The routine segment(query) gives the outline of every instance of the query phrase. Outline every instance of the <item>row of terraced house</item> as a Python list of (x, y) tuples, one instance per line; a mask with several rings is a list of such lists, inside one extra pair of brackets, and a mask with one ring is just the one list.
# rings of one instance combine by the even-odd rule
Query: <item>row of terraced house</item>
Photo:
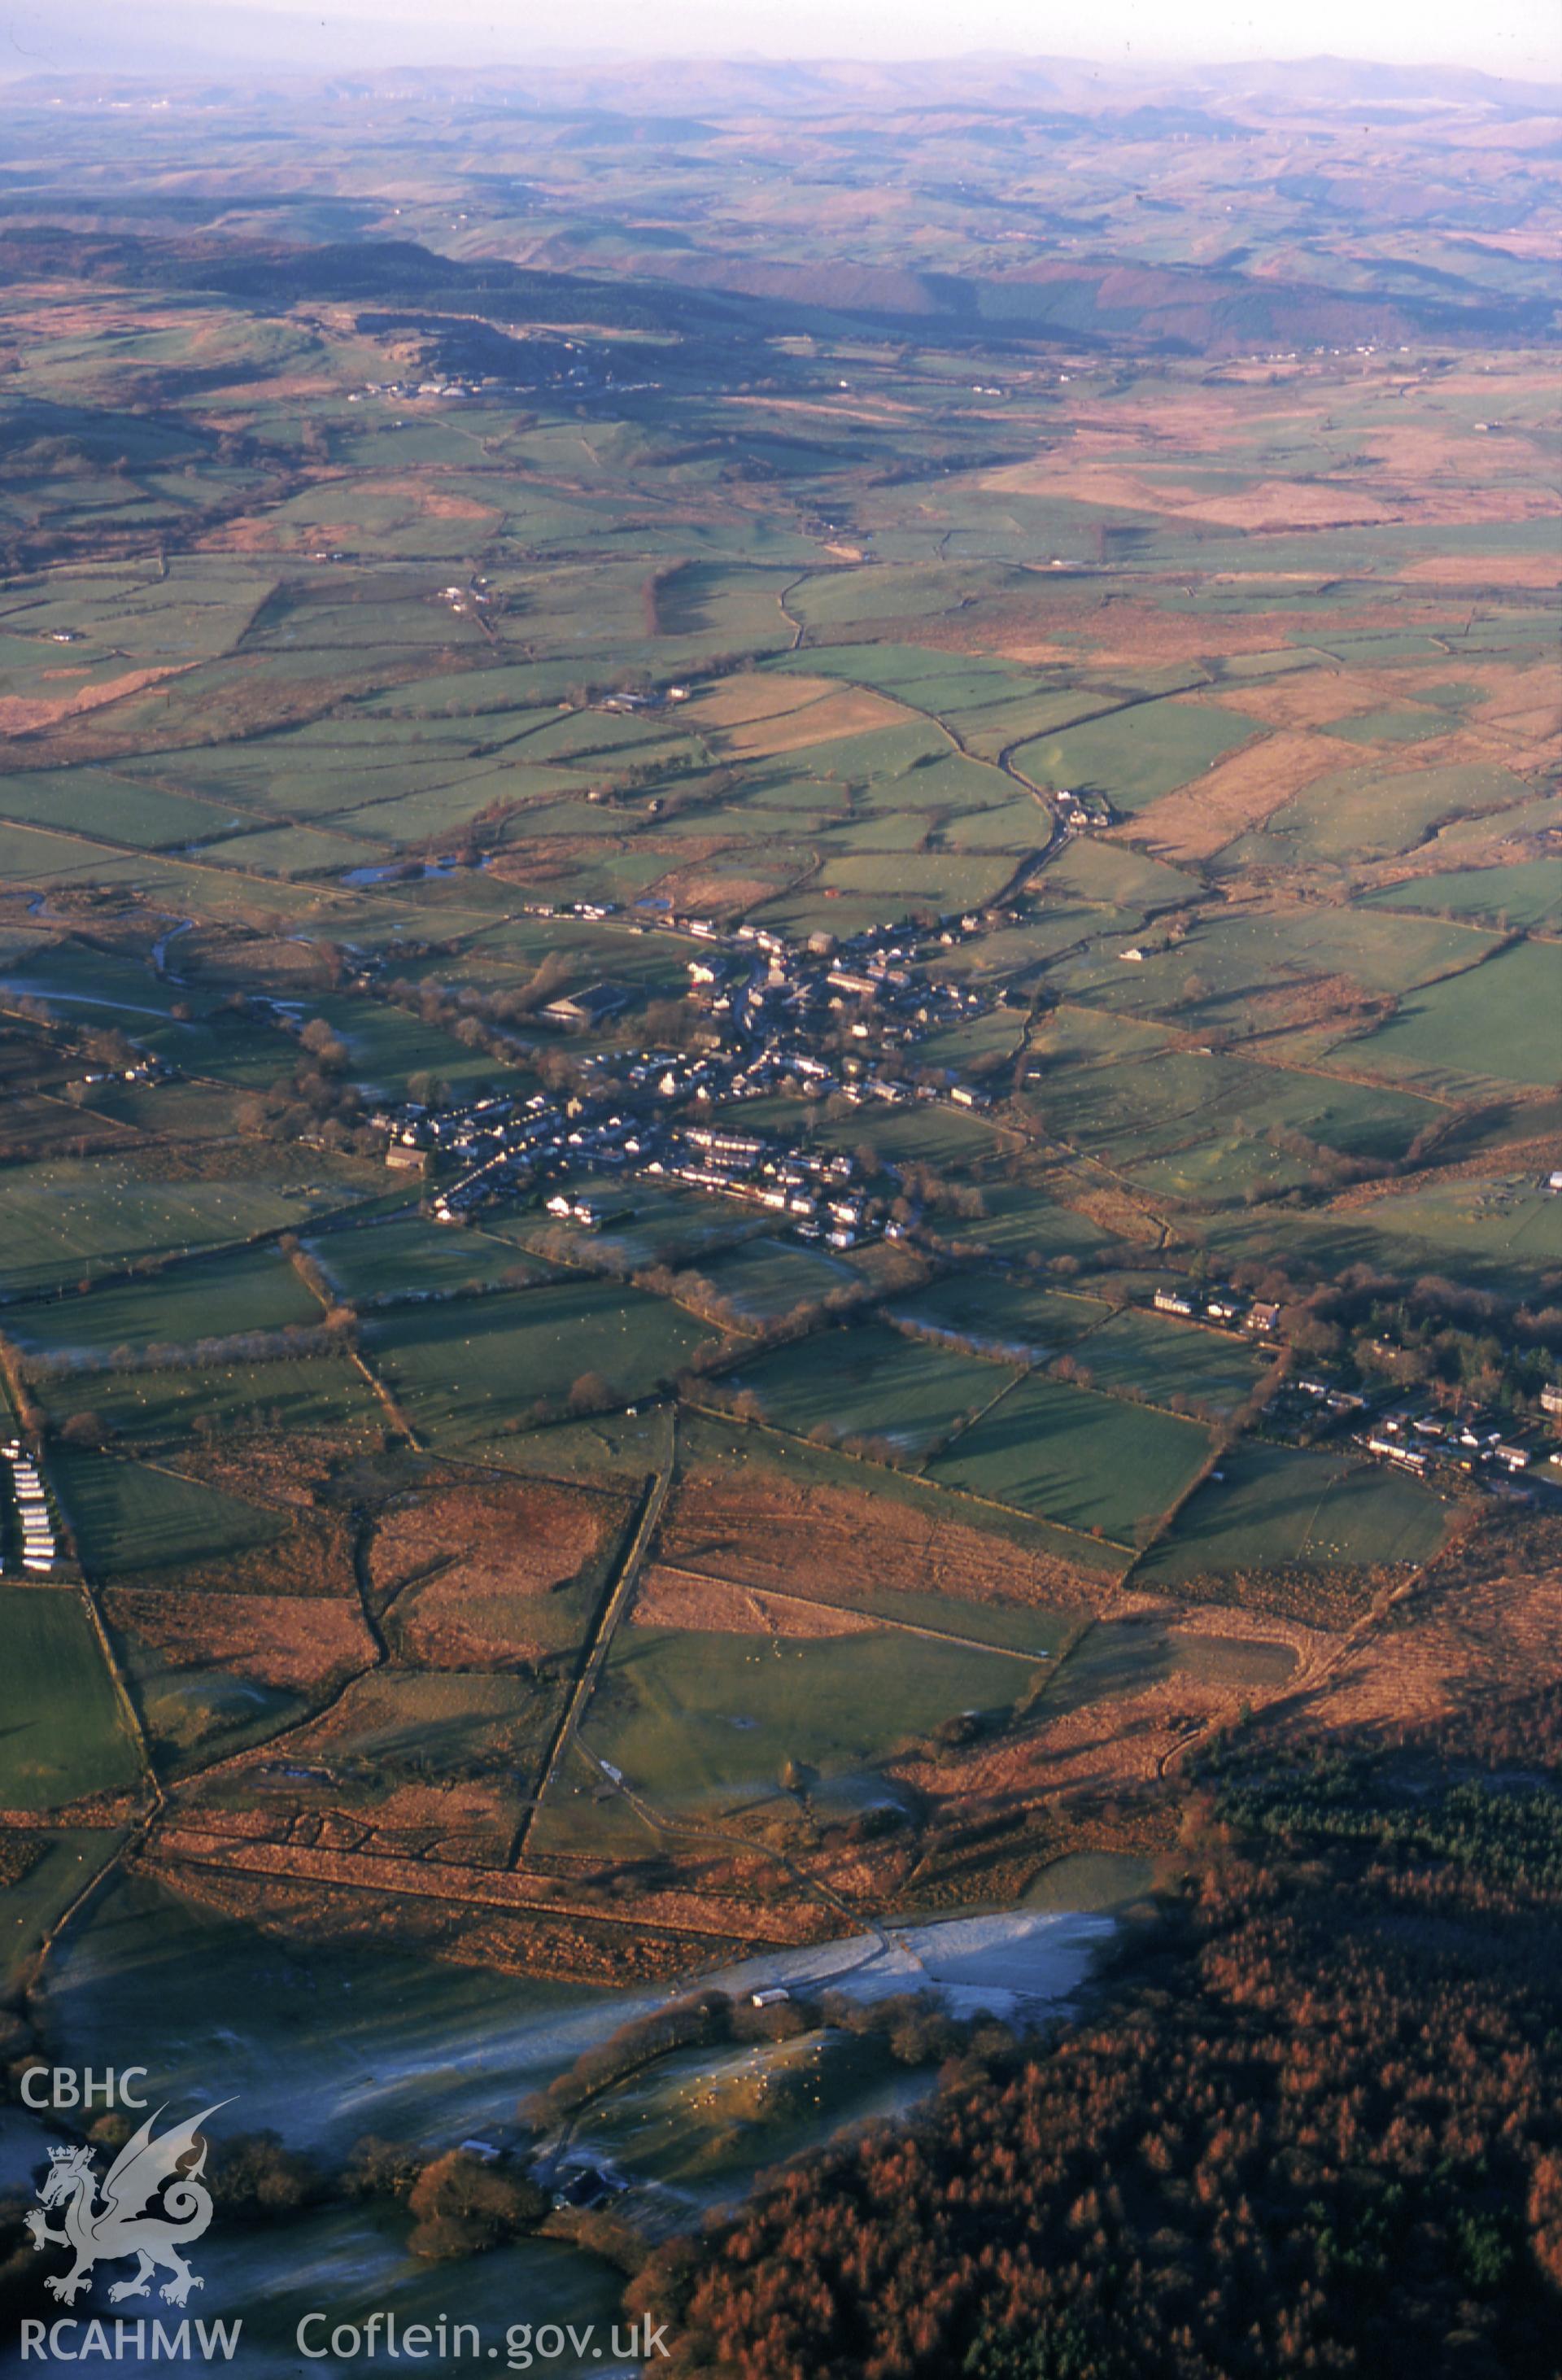
[(47, 1575), (52, 1572), (57, 1557), (56, 1534), (41, 1475), (19, 1441), (12, 1439), (0, 1446), (0, 1461), (4, 1462), (21, 1523), (21, 1568), (29, 1573)]

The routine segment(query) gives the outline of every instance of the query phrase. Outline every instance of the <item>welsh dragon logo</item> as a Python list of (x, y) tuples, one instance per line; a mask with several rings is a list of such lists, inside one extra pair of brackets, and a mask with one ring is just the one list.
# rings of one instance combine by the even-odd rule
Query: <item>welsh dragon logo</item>
[[(111, 2302), (148, 2296), (154, 2271), (166, 2270), (171, 2277), (159, 2290), (163, 2301), (181, 2307), (201, 2283), (179, 2251), (205, 2234), (214, 2208), (202, 2180), (208, 2147), (199, 2129), (218, 2108), (214, 2107), (153, 2138), (152, 2127), (163, 2109), (154, 2110), (120, 2151), (101, 2184), (94, 2169), (94, 2151), (85, 2144), (51, 2149), (48, 2174), (26, 2219), (34, 2249), (67, 2246), (76, 2256), (70, 2272), (46, 2277), (45, 2288), (66, 2304), (73, 2303), (98, 2263), (138, 2258), (136, 2274), (108, 2289)], [(51, 2229), (42, 2210), (64, 2207), (62, 2228)]]

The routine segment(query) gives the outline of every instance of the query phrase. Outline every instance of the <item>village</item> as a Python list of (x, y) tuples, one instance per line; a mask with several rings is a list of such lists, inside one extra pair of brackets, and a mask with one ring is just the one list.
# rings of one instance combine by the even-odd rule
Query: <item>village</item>
[[(915, 1050), (933, 1034), (989, 1012), (992, 996), (923, 973), (912, 944), (888, 928), (842, 942), (817, 934), (801, 950), (750, 924), (726, 933), (708, 918), (667, 917), (657, 925), (701, 946), (685, 962), (690, 1026), (683, 1046), (585, 1050), (569, 1067), (576, 1087), (567, 1093), (483, 1099), (431, 1113), (414, 1104), (375, 1109), (368, 1121), (387, 1135), (387, 1164), (420, 1174), (442, 1160), (456, 1159), (459, 1170), (432, 1197), (434, 1219), (454, 1224), (502, 1195), (606, 1174), (621, 1181), (638, 1173), (768, 1208), (798, 1236), (845, 1249), (872, 1229), (898, 1231), (850, 1181), (854, 1162), (715, 1123), (719, 1110), (785, 1092), (861, 1107), (941, 1101), (971, 1112), (989, 1105), (989, 1093), (944, 1068), (916, 1068)], [(567, 1038), (597, 1036), (630, 1001), (626, 987), (605, 979), (556, 998), (540, 1010), (540, 1022)], [(603, 1219), (598, 1190), (549, 1188), (549, 1212), (588, 1228)], [(957, 939), (954, 925), (940, 928), (939, 948)], [(979, 929), (974, 916), (958, 921), (959, 933)]]
[[(678, 1047), (587, 1048), (571, 1061), (572, 1089), (483, 1099), (430, 1111), (412, 1104), (375, 1109), (368, 1121), (386, 1135), (386, 1163), (426, 1180), (428, 1212), (442, 1225), (468, 1222), (490, 1202), (533, 1193), (555, 1224), (587, 1234), (632, 1220), (636, 1198), (676, 1188), (734, 1202), (775, 1232), (843, 1254), (877, 1238), (928, 1243), (926, 1219), (889, 1162), (868, 1182), (852, 1154), (808, 1146), (805, 1120), (823, 1108), (947, 1107), (974, 1113), (991, 1107), (991, 1093), (950, 1068), (918, 1064), (917, 1049), (936, 1033), (991, 1012), (1004, 997), (928, 973), (928, 960), (996, 922), (990, 915), (949, 917), (925, 935), (886, 926), (842, 940), (818, 933), (798, 947), (767, 929), (669, 914), (621, 920), (629, 932), (660, 931), (698, 946), (684, 961), (692, 1029)], [(1451, 1411), (1430, 1394), (1357, 1381), (1350, 1366), (1289, 1367), (1264, 1410), (1266, 1427), (1286, 1439), (1346, 1438), (1363, 1455), (1450, 1490), (1468, 1482), (1512, 1500), (1562, 1497), (1562, 1454), (1535, 1425), (1471, 1404)], [(1222, 1283), (1172, 1280), (1143, 1300), (1164, 1318), (1282, 1348), (1280, 1306)], [(603, 978), (551, 1000), (539, 1014), (561, 1048), (599, 1039), (632, 1000), (625, 985)], [(796, 1100), (796, 1135), (747, 1129), (733, 1110), (782, 1094)], [(1542, 1389), (1543, 1414), (1562, 1419), (1562, 1383)], [(587, 923), (615, 916), (611, 904), (576, 905)]]

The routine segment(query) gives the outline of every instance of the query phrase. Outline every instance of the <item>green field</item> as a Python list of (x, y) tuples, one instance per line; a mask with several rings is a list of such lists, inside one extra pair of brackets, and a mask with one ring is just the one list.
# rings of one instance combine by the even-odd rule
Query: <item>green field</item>
[(678, 1307), (634, 1291), (587, 1280), (573, 1280), (516, 1293), (408, 1311), (369, 1325), (365, 1350), (418, 1429), (438, 1445), (466, 1443), (525, 1415), (539, 1400), (562, 1400), (585, 1375), (597, 1375), (623, 1398), (640, 1396), (682, 1367), (696, 1347), (713, 1335)]
[(984, 1354), (1036, 1363), (1070, 1345), (1108, 1318), (1112, 1309), (1099, 1299), (1063, 1293), (998, 1273), (969, 1271), (951, 1275), (896, 1302), (890, 1313), (914, 1326), (967, 1340)]
[(1465, 918), (1497, 927), (1556, 932), (1562, 924), (1562, 858), (1541, 858), (1520, 864), (1450, 870), (1404, 881), (1366, 897), (1378, 908)]
[(1386, 707), (1329, 723), (1324, 731), (1351, 744), (1411, 745), (1447, 733), (1449, 722), (1435, 710), (1409, 705), (1400, 707)]
[(5, 1900), (8, 1921), (3, 1928), (4, 1956), (0, 1970), (8, 1987), (21, 1987), (42, 1937), (54, 1926), (119, 1850), (124, 1831), (111, 1828), (47, 1828), (29, 1829), (26, 1845), (30, 1863), (24, 1876), (6, 1887)]
[(1287, 866), (1363, 860), (1414, 851), (1446, 825), (1502, 811), (1524, 799), (1523, 781), (1495, 765), (1458, 765), (1385, 773), (1380, 768), (1359, 768), (1320, 780), (1271, 818), (1259, 832), (1240, 837), (1221, 853), (1216, 867), (1222, 876), (1241, 876), (1256, 863)]
[(69, 1160), (11, 1172), (0, 1181), (0, 1292), (10, 1294), (90, 1278), (141, 1257), (182, 1254), (301, 1223), (312, 1210), (342, 1200), (342, 1191), (285, 1190), (259, 1181), (172, 1182), (139, 1178), (125, 1161)]
[(55, 1807), (85, 1795), (126, 1789), (135, 1785), (140, 1767), (99, 1644), (78, 1593), (67, 1588), (38, 1589), (0, 1585), (0, 1632), (6, 1650), (0, 1693), (0, 1807), (33, 1811)]
[(286, 1525), (278, 1514), (193, 1479), (106, 1453), (62, 1451), (51, 1459), (50, 1473), (64, 1513), (75, 1534), (82, 1564), (91, 1574), (114, 1575), (143, 1569), (219, 1560), (279, 1537)]
[(284, 1256), (269, 1246), (177, 1265), (152, 1280), (117, 1280), (100, 1284), (85, 1297), (69, 1289), (55, 1299), (18, 1307), (13, 1330), (21, 1344), (52, 1354), (106, 1354), (125, 1346), (139, 1352), (152, 1344), (188, 1345), (205, 1338), (319, 1324), (322, 1309)]
[(1384, 1465), (1364, 1463), (1346, 1455), (1247, 1443), (1222, 1458), (1222, 1479), (1206, 1482), (1191, 1500), (1168, 1537), (1152, 1550), (1134, 1573), (1147, 1585), (1173, 1586), (1208, 1577), (1228, 1578), (1236, 1572), (1294, 1566), (1327, 1573), (1383, 1564), (1423, 1562), (1437, 1549), (1445, 1531), (1444, 1507), (1418, 1482)]
[(1130, 1391), (1158, 1406), (1177, 1406), (1181, 1400), (1193, 1412), (1224, 1416), (1243, 1403), (1265, 1375), (1267, 1362), (1246, 1344), (1219, 1332), (1165, 1318), (1152, 1312), (1130, 1311), (1116, 1316), (1091, 1335), (1076, 1354), (1094, 1385), (1108, 1391)]
[[(1288, 912), (1214, 911), (1118, 937), (1102, 934), (1093, 946), (1068, 962), (1070, 986), (1119, 1013), (1154, 1014), (1173, 1012), (1191, 1020), (1229, 1026), (1248, 1006), (1290, 983), (1300, 986), (1333, 974), (1374, 990), (1401, 993), (1436, 976), (1470, 967), (1494, 946), (1491, 939), (1470, 928), (1358, 904), (1340, 907), (1313, 905)], [(1120, 954), (1125, 942), (1143, 951), (1141, 962), (1124, 964)]]
[(77, 835), (103, 835), (113, 843), (127, 843), (138, 850), (157, 850), (157, 844), (197, 843), (224, 826), (224, 812), (177, 793), (162, 793), (153, 785), (139, 785), (99, 769), (43, 769), (31, 776), (0, 776), (0, 820), (64, 829)]
[(1111, 1235), (1087, 1217), (1053, 1200), (1045, 1191), (1023, 1183), (982, 1184), (983, 1213), (972, 1218), (938, 1216), (934, 1226), (947, 1239), (975, 1245), (992, 1254), (1011, 1260), (1084, 1257), (1108, 1246)]
[(1517, 1280), (1526, 1266), (1533, 1270), (1562, 1263), (1562, 1199), (1540, 1187), (1532, 1176), (1492, 1176), (1464, 1182), (1440, 1183), (1419, 1189), (1412, 1186), (1362, 1211), (1362, 1221), (1381, 1224), (1386, 1235), (1419, 1244), (1423, 1256), (1435, 1255), (1440, 1264), (1478, 1267), (1484, 1258), (1510, 1261)]
[(474, 1096), (490, 1087), (514, 1092), (518, 1077), (480, 1050), (475, 1050), (403, 1009), (381, 1002), (329, 997), (311, 1000), (309, 1013), (321, 1016), (347, 1044), (349, 1072), (371, 1098), (405, 1099), (407, 1077), (424, 1072), (445, 1083), (455, 1096)]
[(1209, 1452), (1208, 1434), (1197, 1424), (1034, 1374), (1021, 1381), (993, 1411), (931, 1467), (934, 1479), (1084, 1532), (1098, 1529), (1115, 1543), (1128, 1544), (1135, 1527), (1162, 1512), (1188, 1485)]
[(40, 828), (0, 822), (0, 886), (18, 887), (61, 882), (84, 875), (101, 882), (111, 856), (102, 845)]
[[(585, 1248), (602, 1246), (629, 1260), (636, 1268), (663, 1265), (703, 1270), (717, 1252), (753, 1234), (755, 1218), (729, 1201), (694, 1192), (668, 1189), (658, 1182), (579, 1174), (570, 1180), (571, 1194), (599, 1198), (607, 1209), (602, 1223), (592, 1230)], [(555, 1248), (562, 1226), (545, 1213), (528, 1207), (518, 1215), (496, 1215), (490, 1226), (497, 1237), (523, 1247)], [(563, 1227), (566, 1246), (580, 1236), (568, 1225)]]
[(1143, 1693), (1158, 1683), (1181, 1676), (1206, 1684), (1277, 1689), (1298, 1669), (1298, 1656), (1292, 1645), (1233, 1633), (1229, 1637), (1175, 1630), (1140, 1613), (1124, 1620), (1097, 1621), (1081, 1633), (1045, 1691), (1043, 1707), (1053, 1716)]
[(1561, 1072), (1558, 1021), (1562, 1014), (1562, 945), (1527, 941), (1459, 976), (1434, 984), (1404, 1000), (1393, 1020), (1351, 1051), (1363, 1064), (1395, 1078), (1456, 1091), (1490, 1081), (1538, 1087), (1556, 1083)]
[[(1403, 1278), (1429, 1271), (1456, 1274), (1521, 1298), (1532, 1289), (1537, 1274), (1562, 1264), (1562, 1201), (1541, 1188), (1534, 1177), (1495, 1176), (1406, 1189), (1342, 1212), (1298, 1215), (1286, 1220), (1286, 1237), (1298, 1255), (1326, 1271), (1342, 1271), (1348, 1265), (1365, 1264)], [(1273, 1244), (1273, 1232), (1250, 1218), (1214, 1220), (1204, 1234), (1224, 1263), (1234, 1262), (1253, 1245)]]
[(1106, 1063), (1069, 1055), (1072, 1011), (1055, 1042), (1051, 1028), (1028, 1087), (1046, 1122), (1073, 1145), (1109, 1160), (1163, 1196), (1229, 1204), (1256, 1184), (1286, 1187), (1307, 1179), (1318, 1163), (1316, 1150), (1374, 1160), (1401, 1157), (1418, 1133), (1440, 1119), (1440, 1111), (1421, 1097), (1203, 1050), (1168, 1050), (1150, 1041), (1128, 1043)]
[(875, 920), (889, 923), (928, 906), (951, 915), (991, 901), (1013, 873), (1012, 864), (1003, 858), (938, 857), (916, 854), (827, 858), (817, 880), (821, 887), (864, 900)]
[[(991, 1153), (998, 1142), (997, 1129), (983, 1118), (951, 1106), (919, 1104), (915, 1109), (863, 1107), (845, 1118), (824, 1118), (816, 1128), (816, 1145), (851, 1154), (866, 1145), (885, 1160), (896, 1163), (914, 1160), (939, 1170), (964, 1170)], [(804, 1102), (779, 1099), (748, 1102), (722, 1111), (722, 1121), (733, 1121), (739, 1128), (794, 1136), (803, 1119)], [(753, 1118), (747, 1126), (741, 1119)]]
[(419, 1216), (398, 1216), (377, 1223), (334, 1231), (309, 1239), (307, 1246), (343, 1296), (352, 1302), (446, 1294), (471, 1288), (514, 1285), (546, 1275), (541, 1261), (482, 1230), (442, 1226)]
[(296, 1723), (309, 1708), (305, 1697), (212, 1663), (168, 1658), (142, 1644), (120, 1610), (115, 1638), (127, 1677), (161, 1774), (176, 1773), (182, 1767), (229, 1755)]
[(1049, 861), (1040, 882), (1049, 892), (1057, 887), (1082, 901), (1147, 911), (1198, 899), (1200, 888), (1195, 879), (1178, 869), (1123, 846), (1075, 838)]
[(1025, 1690), (1035, 1666), (1008, 1655), (934, 1643), (892, 1631), (812, 1641), (634, 1627), (620, 1632), (583, 1730), (591, 1751), (623, 1769), (632, 1788), (655, 1806), (714, 1815), (773, 1799), (783, 1765), (790, 1759), (828, 1780), (870, 1771), (898, 1747), (967, 1708), (1005, 1709)]
[(902, 1453), (919, 1454), (962, 1419), (984, 1407), (1002, 1385), (995, 1367), (905, 1337), (884, 1325), (876, 1324), (789, 1345), (742, 1366), (729, 1377), (732, 1387), (755, 1392), (768, 1422), (803, 1436), (823, 1425), (839, 1436), (880, 1438)]
[(720, 1298), (729, 1300), (741, 1314), (761, 1323), (792, 1312), (797, 1305), (824, 1299), (833, 1292), (854, 1286), (857, 1275), (838, 1258), (763, 1236), (724, 1252), (698, 1268)]
[[(1011, 1011), (1000, 1009), (935, 1030), (919, 1045), (918, 1055), (923, 1062), (963, 1077), (975, 1064), (996, 1058), (1012, 1059), (1023, 1038), (1023, 1020)], [(997, 1087), (1005, 1085), (1005, 1075), (998, 1074), (992, 1079)]]
[(367, 1384), (345, 1358), (326, 1355), (266, 1361), (65, 1375), (43, 1383), (40, 1393), (46, 1411), (59, 1424), (78, 1414), (93, 1414), (111, 1429), (145, 1441), (182, 1440), (191, 1430), (214, 1437), (227, 1431), (320, 1430), (359, 1440), (385, 1427), (385, 1416)]
[(1260, 731), (1260, 722), (1193, 701), (1176, 699), (1136, 704), (1095, 722), (1023, 744), (1013, 756), (1014, 764), (1037, 783), (1052, 788), (1103, 795), (1116, 810), (1132, 812), (1184, 784)]

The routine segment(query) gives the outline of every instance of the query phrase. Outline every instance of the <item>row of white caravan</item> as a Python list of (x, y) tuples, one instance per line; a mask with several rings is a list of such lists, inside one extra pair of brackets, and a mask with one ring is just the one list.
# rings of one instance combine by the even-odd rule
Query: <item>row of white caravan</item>
[(11, 1488), (20, 1514), (22, 1536), (21, 1568), (29, 1573), (47, 1575), (53, 1572), (57, 1555), (55, 1532), (40, 1474), (19, 1441), (13, 1439), (0, 1444), (0, 1456), (9, 1472)]

